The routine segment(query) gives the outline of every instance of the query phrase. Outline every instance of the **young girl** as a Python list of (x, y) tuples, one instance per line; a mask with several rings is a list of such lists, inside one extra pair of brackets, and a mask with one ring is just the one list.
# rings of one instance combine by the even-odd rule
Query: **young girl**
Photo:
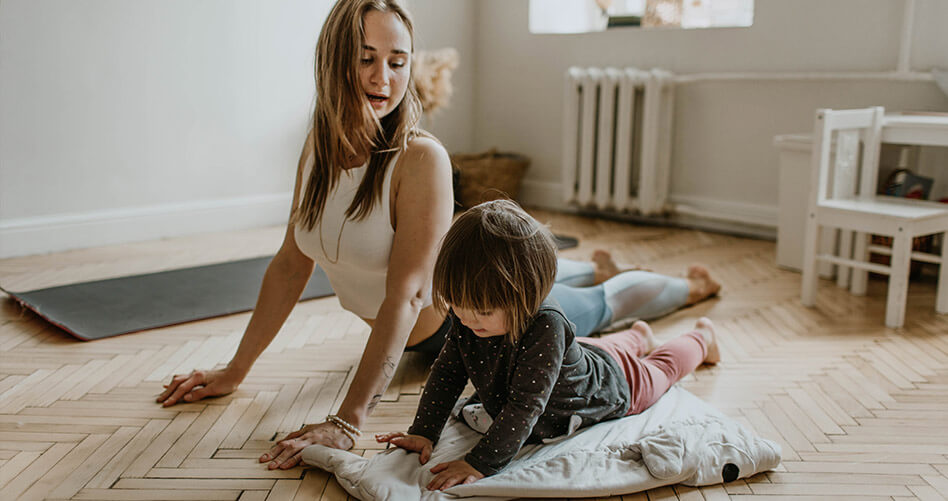
[(425, 465), (457, 400), (469, 379), (493, 422), (481, 440), (463, 459), (437, 465), (430, 472), (437, 474), (426, 487), (441, 490), (497, 473), (511, 461), (524, 444), (566, 434), (574, 415), (581, 419), (580, 427), (645, 411), (676, 382), (703, 363), (716, 363), (719, 357), (711, 322), (703, 317), (693, 331), (654, 349), (655, 340), (647, 323), (637, 322), (631, 329), (595, 339), (575, 337), (573, 325), (549, 296), (557, 270), (555, 246), (548, 230), (511, 201), (493, 201), (476, 206), (459, 217), (447, 233), (435, 265), (433, 294), (436, 306), (449, 311), (453, 326), (428, 378), (413, 424), (407, 433), (379, 434), (376, 439), (420, 454), (420, 462)]

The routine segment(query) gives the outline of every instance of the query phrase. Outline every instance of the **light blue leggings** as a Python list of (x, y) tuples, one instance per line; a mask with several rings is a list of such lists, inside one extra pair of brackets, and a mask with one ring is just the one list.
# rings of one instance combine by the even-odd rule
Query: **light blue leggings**
[(598, 285), (594, 285), (594, 268), (592, 263), (559, 258), (556, 281), (550, 294), (560, 305), (566, 316), (576, 327), (576, 336), (588, 336), (603, 329), (616, 320), (632, 317), (645, 320), (657, 318), (672, 312), (686, 305), (689, 289), (687, 279), (667, 276), (645, 271), (631, 271), (623, 272)]

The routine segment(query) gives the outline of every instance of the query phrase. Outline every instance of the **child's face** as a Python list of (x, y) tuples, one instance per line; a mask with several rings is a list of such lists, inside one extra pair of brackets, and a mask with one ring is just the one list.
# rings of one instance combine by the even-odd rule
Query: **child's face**
[(506, 316), (502, 310), (498, 310), (476, 311), (455, 306), (452, 306), (452, 310), (462, 323), (473, 331), (476, 336), (483, 337), (502, 336), (507, 334), (509, 330), (507, 326)]

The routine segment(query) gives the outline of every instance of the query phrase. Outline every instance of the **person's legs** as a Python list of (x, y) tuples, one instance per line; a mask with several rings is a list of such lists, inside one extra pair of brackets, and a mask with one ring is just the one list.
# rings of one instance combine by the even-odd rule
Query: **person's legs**
[(578, 337), (585, 337), (609, 325), (612, 315), (607, 305), (602, 284), (591, 287), (577, 287), (556, 283), (548, 296), (558, 302), (568, 320), (574, 324), (575, 328), (574, 334)]
[(550, 294), (560, 305), (568, 319), (576, 325), (576, 336), (583, 337), (601, 330), (617, 320), (625, 318), (652, 319), (665, 315), (688, 304), (689, 296), (689, 283), (688, 279), (671, 277), (644, 271), (627, 271), (619, 274), (598, 285), (590, 287), (576, 287), (560, 283), (555, 283)]
[(694, 331), (678, 337), (654, 349), (643, 358), (639, 358), (655, 340), (646, 322), (636, 322), (631, 329), (598, 338), (583, 339), (578, 341), (600, 347), (612, 356), (622, 368), (629, 383), (632, 396), (630, 408), (628, 414), (638, 414), (652, 405), (675, 383), (694, 370), (703, 362), (716, 363), (720, 358), (713, 330), (713, 324), (707, 318), (701, 318), (697, 323)]
[(593, 263), (589, 262), (578, 261), (562, 258), (558, 258), (557, 263), (557, 271), (555, 279), (556, 283), (577, 287), (589, 286), (595, 284), (595, 269)]
[(647, 320), (663, 316), (689, 304), (689, 279), (667, 276), (645, 271), (629, 271), (618, 274), (603, 283), (604, 298), (611, 313), (610, 322), (625, 318), (635, 318)]

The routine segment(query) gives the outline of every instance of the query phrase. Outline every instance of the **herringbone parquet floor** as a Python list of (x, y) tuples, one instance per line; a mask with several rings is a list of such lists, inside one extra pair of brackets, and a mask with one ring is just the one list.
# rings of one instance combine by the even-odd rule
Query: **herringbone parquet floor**
[[(704, 262), (724, 285), (720, 297), (653, 322), (659, 337), (684, 332), (700, 315), (710, 316), (717, 324), (724, 361), (714, 368), (703, 368), (682, 382), (685, 387), (783, 447), (783, 462), (777, 470), (733, 483), (699, 489), (670, 487), (622, 497), (626, 499), (790, 499), (931, 500), (948, 498), (948, 317), (934, 314), (934, 284), (922, 281), (911, 284), (907, 327), (898, 331), (883, 328), (885, 282), (872, 280), (868, 297), (855, 298), (826, 281), (821, 284), (818, 309), (806, 309), (798, 303), (800, 276), (774, 266), (774, 243), (687, 230), (640, 226), (547, 213), (538, 213), (556, 232), (580, 237), (581, 247), (564, 252), (566, 257), (587, 258), (595, 247), (611, 250), (619, 262), (645, 265), (659, 272), (680, 273), (688, 263)], [(198, 499), (346, 499), (346, 494), (330, 476), (314, 469), (268, 471), (254, 460), (277, 436), (322, 418), (337, 406), (369, 330), (331, 298), (301, 303), (239, 390), (226, 397), (164, 409), (153, 403), (162, 383), (175, 373), (227, 362), (250, 315), (242, 314), (85, 343), (75, 340), (0, 296), (0, 500), (64, 499), (159, 500)], [(268, 228), (0, 260), (0, 283), (10, 290), (22, 290), (269, 254), (279, 246), (282, 228)], [(425, 360), (407, 355), (356, 450), (368, 455), (379, 450), (371, 438), (373, 432), (404, 429), (411, 420), (425, 376)]]

